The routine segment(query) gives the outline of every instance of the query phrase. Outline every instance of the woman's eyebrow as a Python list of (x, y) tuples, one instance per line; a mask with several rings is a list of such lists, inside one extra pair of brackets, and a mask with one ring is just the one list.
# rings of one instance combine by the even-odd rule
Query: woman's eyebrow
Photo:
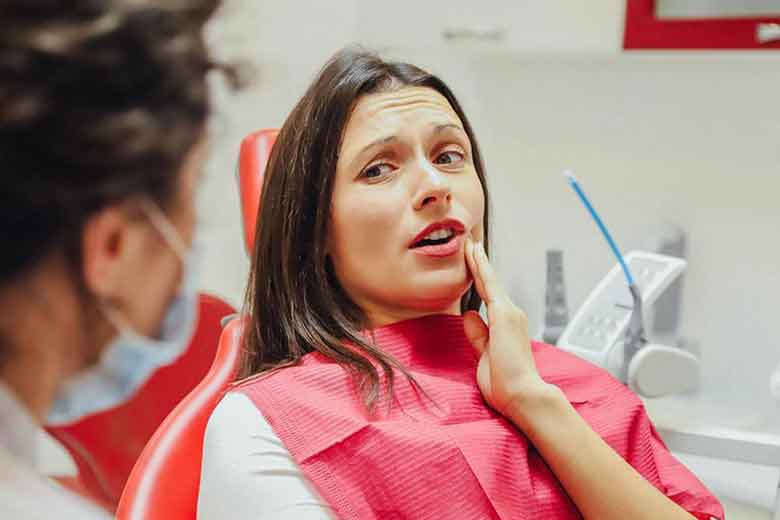
[(370, 149), (378, 146), (386, 144), (390, 142), (397, 141), (397, 136), (392, 135), (385, 137), (376, 139), (361, 149), (358, 155), (361, 155)]
[[(373, 140), (362, 148), (355, 156), (353, 163), (358, 161), (366, 152), (373, 148), (392, 142), (398, 141), (398, 137), (395, 135), (390, 135)], [(461, 126), (454, 123), (444, 123), (442, 124), (437, 124), (433, 129), (433, 134), (436, 135), (449, 129), (454, 129), (462, 134), (467, 138), (468, 137), (465, 131)]]
[(365, 146), (357, 153), (351, 163), (357, 163), (365, 153), (371, 149), (391, 142), (397, 141), (398, 137), (396, 135), (388, 136), (376, 139)]
[(448, 129), (455, 129), (461, 133), (465, 136), (467, 135), (464, 129), (460, 126), (456, 124), (452, 123), (447, 123), (445, 124), (439, 124), (434, 127), (433, 132), (434, 135), (438, 134)]

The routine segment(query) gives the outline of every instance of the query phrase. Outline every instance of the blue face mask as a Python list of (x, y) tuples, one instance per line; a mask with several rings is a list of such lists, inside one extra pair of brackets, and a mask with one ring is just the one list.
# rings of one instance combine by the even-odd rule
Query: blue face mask
[(201, 249), (194, 246), (188, 251), (177, 231), (156, 205), (149, 209), (148, 203), (145, 209), (151, 221), (183, 262), (183, 282), (178, 294), (168, 309), (164, 319), (159, 339), (148, 338), (134, 331), (116, 309), (104, 309), (107, 318), (120, 332), (104, 350), (98, 363), (75, 374), (62, 385), (47, 420), (47, 424), (60, 425), (73, 422), (86, 416), (118, 406), (128, 400), (149, 378), (157, 369), (173, 362), (186, 350), (194, 332), (198, 309), (198, 271)]

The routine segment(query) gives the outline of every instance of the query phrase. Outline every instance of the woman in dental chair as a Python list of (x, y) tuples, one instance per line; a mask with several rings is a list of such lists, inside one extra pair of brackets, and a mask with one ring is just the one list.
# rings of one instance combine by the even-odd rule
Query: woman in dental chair
[[(206, 434), (198, 515), (201, 520), (222, 519), (438, 518), (451, 519), (649, 519), (724, 518), (720, 503), (664, 447), (637, 397), (602, 370), (553, 347), (530, 341), (526, 317), (508, 298), (488, 258), (488, 194), (481, 157), (472, 128), (452, 92), (441, 80), (412, 65), (386, 62), (368, 53), (346, 50), (336, 55), (324, 68), (281, 128), (266, 171), (248, 294), (243, 375), (212, 414)], [(487, 325), (476, 311), (484, 302)]]

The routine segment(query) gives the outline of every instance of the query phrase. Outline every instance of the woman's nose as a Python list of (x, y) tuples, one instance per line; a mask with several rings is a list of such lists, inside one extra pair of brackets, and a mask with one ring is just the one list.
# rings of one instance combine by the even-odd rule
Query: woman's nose
[(436, 168), (431, 163), (425, 163), (419, 169), (419, 181), (417, 193), (414, 202), (414, 207), (417, 211), (430, 206), (441, 204), (449, 204), (451, 197), (451, 188), (450, 181), (447, 175)]

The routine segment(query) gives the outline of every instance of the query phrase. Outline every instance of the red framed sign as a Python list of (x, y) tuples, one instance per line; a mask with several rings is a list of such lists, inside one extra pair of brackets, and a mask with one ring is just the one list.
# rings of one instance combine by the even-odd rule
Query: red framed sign
[(693, 15), (681, 16), (663, 16), (659, 11), (659, 0), (627, 0), (624, 40), (624, 49), (634, 50), (647, 49), (731, 49), (776, 50), (780, 49), (780, 3), (766, 15), (755, 14), (717, 17)]

